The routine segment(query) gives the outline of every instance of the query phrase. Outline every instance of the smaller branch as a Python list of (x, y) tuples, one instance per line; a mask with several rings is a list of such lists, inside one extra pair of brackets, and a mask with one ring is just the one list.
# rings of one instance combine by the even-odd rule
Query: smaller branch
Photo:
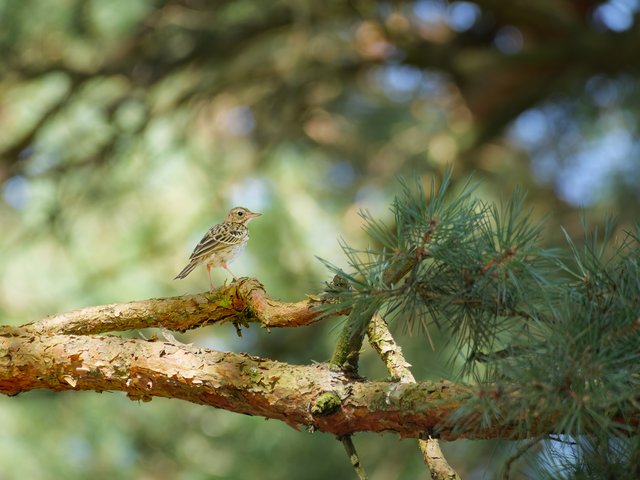
[(419, 255), (415, 258), (401, 258), (399, 262), (394, 262), (388, 270), (384, 272), (383, 279), (384, 283), (388, 285), (397, 283), (406, 275), (411, 271), (417, 261), (421, 260), (421, 256)]
[(526, 354), (530, 352), (526, 347), (517, 345), (493, 352), (487, 353), (480, 351), (472, 352), (468, 359), (469, 361), (473, 361), (481, 363), (487, 363), (518, 356)]
[(549, 440), (563, 444), (571, 446), (575, 446), (578, 444), (577, 443), (573, 441), (569, 441), (561, 439), (559, 436), (553, 435), (549, 435)]
[[(499, 267), (512, 261), (515, 256), (517, 252), (516, 247), (512, 246), (500, 253), (497, 257), (493, 258), (483, 265), (481, 270), (483, 274), (485, 274), (495, 267)], [(494, 271), (494, 276), (496, 275)]]
[(431, 477), (434, 480), (461, 480), (461, 478), (453, 468), (448, 463), (440, 447), (439, 440), (430, 437), (428, 440), (419, 440), (419, 445), (426, 463), (430, 471)]
[[(358, 374), (358, 365), (360, 352), (368, 326), (371, 322), (371, 318), (375, 315), (380, 305), (367, 301), (367, 303), (360, 303), (353, 307), (348, 317), (342, 330), (330, 362), (332, 365), (336, 365), (350, 375), (356, 377)], [(400, 281), (403, 277), (409, 273), (418, 259), (411, 259), (401, 258), (396, 262), (394, 262), (392, 267), (385, 271), (383, 276), (385, 284), (394, 284)], [(339, 280), (339, 278), (334, 278), (334, 282)]]
[(346, 435), (339, 438), (345, 449), (353, 467), (359, 479), (360, 480), (366, 480), (368, 478), (364, 469), (360, 462), (358, 454), (353, 443), (351, 435)]
[(91, 307), (57, 315), (23, 325), (23, 332), (37, 335), (48, 334), (85, 335), (155, 327), (178, 331), (184, 331), (217, 323), (230, 322), (238, 326), (246, 326), (250, 323), (258, 323), (267, 328), (294, 327), (310, 324), (322, 319), (321, 312), (313, 307), (320, 302), (311, 298), (295, 303), (280, 302), (267, 297), (262, 284), (256, 280), (245, 277), (219, 288), (215, 291), (201, 294), (145, 300)]
[(397, 378), (400, 383), (415, 383), (415, 379), (409, 368), (411, 365), (405, 360), (400, 346), (395, 341), (389, 330), (387, 323), (380, 314), (375, 314), (369, 326), (367, 332), (371, 346), (375, 349), (385, 364), (392, 377)]
[(505, 464), (505, 469), (503, 475), (503, 480), (509, 480), (511, 477), (511, 468), (514, 462), (516, 461), (530, 449), (539, 443), (541, 439), (539, 438), (535, 438), (527, 441), (514, 452), (514, 454), (509, 457)]
[(341, 369), (347, 374), (353, 377), (358, 377), (358, 365), (360, 352), (365, 334), (370, 320), (378, 308), (376, 304), (365, 305), (359, 303), (354, 306), (347, 318), (339, 337), (333, 354), (330, 363)]
[[(416, 383), (414, 376), (409, 369), (411, 365), (405, 360), (400, 347), (395, 341), (389, 330), (387, 323), (382, 316), (376, 313), (369, 324), (368, 335), (370, 343), (380, 356), (392, 376), (399, 379), (399, 383)], [(419, 447), (423, 455), (424, 460), (429, 469), (432, 479), (437, 480), (460, 480), (460, 477), (448, 463), (439, 445), (439, 440), (430, 437), (426, 440), (419, 440)]]

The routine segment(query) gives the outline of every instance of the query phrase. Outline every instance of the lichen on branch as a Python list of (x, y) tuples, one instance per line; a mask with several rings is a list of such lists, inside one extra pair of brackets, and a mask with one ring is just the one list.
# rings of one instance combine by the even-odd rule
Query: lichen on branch
[(228, 322), (245, 326), (249, 323), (258, 323), (267, 328), (295, 327), (309, 324), (318, 321), (321, 317), (315, 306), (321, 301), (311, 298), (294, 303), (282, 302), (269, 298), (260, 282), (252, 278), (242, 278), (212, 292), (190, 295), (134, 301), (122, 304), (114, 304), (89, 307), (53, 316), (23, 325), (24, 332), (39, 334), (51, 333), (58, 334), (83, 335), (157, 327), (181, 332), (212, 324)]
[[(177, 345), (167, 342), (109, 336), (33, 335), (14, 327), (0, 335), (0, 394), (13, 395), (42, 388), (54, 391), (83, 390), (125, 392), (131, 399), (148, 401), (155, 397), (175, 398), (245, 414), (280, 420), (298, 429), (302, 427), (342, 435), (363, 431), (395, 432), (404, 437), (419, 437), (426, 431), (435, 431), (440, 423), (471, 394), (467, 387), (446, 382), (408, 385), (391, 382), (369, 382), (355, 381), (325, 364), (301, 366), (235, 353), (214, 351), (187, 345)], [(453, 438), (459, 434), (442, 430), (441, 436)], [(474, 433), (477, 437), (490, 436), (490, 431)], [(321, 410), (313, 409), (313, 405), (322, 406)]]

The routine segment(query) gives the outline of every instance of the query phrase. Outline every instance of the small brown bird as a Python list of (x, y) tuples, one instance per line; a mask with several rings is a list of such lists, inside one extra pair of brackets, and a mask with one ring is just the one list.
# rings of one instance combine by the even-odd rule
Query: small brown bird
[(235, 274), (229, 269), (227, 264), (234, 260), (244, 249), (249, 239), (249, 231), (246, 225), (251, 219), (258, 217), (262, 213), (255, 213), (243, 207), (236, 207), (231, 209), (223, 222), (212, 227), (204, 236), (196, 246), (189, 259), (189, 264), (174, 278), (179, 279), (185, 278), (197, 265), (205, 264), (209, 275), (211, 290), (214, 288), (211, 279), (210, 271), (212, 267), (222, 267), (230, 273), (236, 279)]

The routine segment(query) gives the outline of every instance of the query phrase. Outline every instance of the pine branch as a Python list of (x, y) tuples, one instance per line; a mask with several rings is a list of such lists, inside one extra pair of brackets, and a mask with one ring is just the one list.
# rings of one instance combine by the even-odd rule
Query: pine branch
[[(443, 381), (411, 384), (354, 380), (325, 364), (299, 366), (241, 354), (215, 351), (191, 346), (110, 336), (33, 335), (14, 327), (0, 332), (0, 394), (15, 395), (35, 389), (48, 389), (54, 391), (122, 391), (134, 400), (150, 401), (154, 397), (174, 398), (240, 413), (284, 421), (296, 429), (304, 427), (341, 436), (363, 431), (378, 432), (394, 432), (403, 437), (419, 438), (430, 433), (446, 440), (492, 438), (509, 438), (515, 431), (524, 439), (522, 424), (496, 424), (465, 430), (448, 423), (447, 419), (474, 395), (474, 390), (467, 386)], [(555, 417), (551, 414), (539, 418), (527, 425), (529, 436), (555, 432)], [(638, 427), (640, 414), (636, 411), (628, 413), (629, 424)], [(467, 414), (479, 418), (483, 411), (477, 410)]]
[[(542, 437), (551, 432), (532, 428), (543, 417), (552, 419), (552, 431), (583, 438), (625, 438), (637, 431), (638, 392), (640, 388), (638, 318), (640, 300), (640, 225), (612, 243), (615, 222), (607, 221), (603, 232), (586, 233), (580, 245), (566, 234), (569, 256), (559, 249), (548, 250), (540, 247), (542, 224), (531, 221), (531, 213), (524, 209), (525, 194), (517, 190), (508, 201), (496, 206), (472, 199), (470, 186), (445, 201), (446, 177), (440, 190), (432, 186), (430, 196), (425, 196), (419, 184), (411, 192), (407, 185), (392, 206), (396, 224), (389, 228), (364, 211), (365, 230), (376, 247), (360, 251), (342, 244), (351, 271), (328, 267), (345, 279), (347, 286), (333, 293), (334, 301), (327, 309), (333, 313), (341, 308), (350, 310), (338, 350), (350, 371), (356, 371), (362, 333), (377, 312), (410, 331), (419, 330), (431, 341), (430, 329), (435, 328), (455, 343), (456, 355), (465, 361), (461, 373), (471, 374), (483, 387), (447, 421), (464, 432), (499, 425), (518, 425), (522, 430), (510, 430), (509, 438)], [(606, 455), (591, 463), (607, 463)], [(390, 281), (388, 271), (401, 273)]]
[[(403, 192), (392, 204), (396, 228), (386, 226), (363, 211), (364, 228), (372, 240), (381, 245), (377, 249), (357, 250), (342, 243), (352, 274), (327, 263), (329, 268), (346, 280), (348, 286), (335, 294), (336, 302), (328, 307), (332, 312), (341, 307), (351, 311), (335, 358), (338, 365), (347, 364), (351, 370), (355, 370), (363, 333), (374, 312), (382, 310), (390, 321), (403, 323), (410, 332), (417, 326), (430, 340), (429, 325), (448, 331), (461, 349), (471, 352), (496, 349), (498, 337), (508, 341), (506, 334), (528, 328), (539, 320), (542, 305), (546, 301), (548, 254), (537, 245), (542, 226), (530, 222), (527, 213), (522, 214), (525, 195), (519, 191), (499, 207), (487, 205), (471, 197), (475, 186), (468, 184), (454, 197), (446, 193), (452, 172), (447, 172), (439, 189), (433, 183), (430, 195), (426, 196), (419, 183), (412, 189), (403, 183)], [(476, 364), (469, 362), (467, 366), (473, 370)]]

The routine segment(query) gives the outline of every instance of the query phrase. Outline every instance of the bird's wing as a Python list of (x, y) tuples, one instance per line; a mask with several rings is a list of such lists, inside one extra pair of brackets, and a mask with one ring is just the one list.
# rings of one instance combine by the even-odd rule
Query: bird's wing
[(191, 261), (197, 261), (225, 248), (242, 243), (246, 235), (246, 226), (236, 224), (222, 223), (214, 226), (208, 231), (196, 246), (189, 259)]

